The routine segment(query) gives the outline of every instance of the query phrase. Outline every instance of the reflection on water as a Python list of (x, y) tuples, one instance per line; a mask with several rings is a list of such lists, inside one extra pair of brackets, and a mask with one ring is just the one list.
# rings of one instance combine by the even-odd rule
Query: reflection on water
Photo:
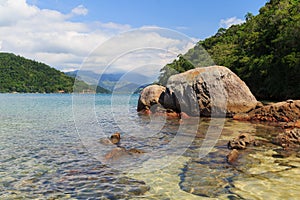
[[(118, 165), (106, 166), (92, 154), (100, 151), (96, 147), (87, 146), (83, 141), (85, 135), (77, 135), (73, 115), (71, 95), (17, 95), (1, 94), (0, 101), (0, 199), (150, 199), (297, 199), (300, 195), (300, 158), (299, 149), (288, 154), (279, 147), (267, 142), (257, 147), (250, 147), (242, 151), (236, 163), (231, 165), (226, 162), (226, 155), (230, 152), (227, 148), (227, 142), (241, 133), (249, 133), (257, 139), (268, 141), (275, 135), (282, 131), (278, 127), (227, 120), (224, 125), (221, 136), (217, 139), (217, 143), (207, 156), (198, 158), (208, 128), (211, 124), (209, 119), (202, 119), (198, 122), (171, 120), (152, 122), (153, 130), (149, 126), (141, 131), (140, 127), (149, 125), (150, 118), (136, 115), (135, 108), (136, 96), (131, 99), (128, 114), (124, 114), (124, 110), (116, 105), (115, 110), (111, 111), (111, 100), (109, 95), (102, 95), (96, 96), (94, 115), (81, 116), (82, 122), (92, 116), (96, 116), (96, 121), (92, 126), (101, 126), (103, 133), (86, 132), (96, 145), (101, 137), (105, 137), (116, 131), (121, 131), (122, 137), (122, 146), (126, 148), (137, 148), (148, 152), (164, 150), (169, 143), (173, 141), (179, 131), (182, 132), (181, 140), (192, 141), (187, 147), (180, 142), (176, 151), (184, 150), (182, 154), (171, 154), (170, 149), (160, 156), (148, 157), (131, 173), (118, 170)], [(88, 108), (84, 100), (77, 112)], [(118, 115), (117, 119), (112, 116), (112, 112), (118, 114), (118, 110), (123, 112), (124, 116)], [(159, 168), (149, 173), (149, 167)], [(119, 103), (123, 96), (116, 96)], [(88, 127), (80, 127), (84, 130), (92, 130)], [(165, 167), (161, 168), (162, 163), (169, 163)], [(90, 126), (91, 124), (82, 123), (81, 126)], [(197, 132), (192, 128), (197, 126)]]

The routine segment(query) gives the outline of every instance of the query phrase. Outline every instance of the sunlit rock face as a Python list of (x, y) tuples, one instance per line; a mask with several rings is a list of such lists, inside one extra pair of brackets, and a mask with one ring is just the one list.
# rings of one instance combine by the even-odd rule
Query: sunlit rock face
[(257, 104), (257, 101), (245, 83), (235, 74), (226, 67), (218, 66), (212, 66), (210, 67), (197, 68), (170, 77), (166, 87), (156, 85), (146, 87), (141, 93), (138, 105), (138, 111), (145, 109), (150, 109), (150, 107), (156, 104), (159, 104), (166, 109), (170, 109), (176, 112), (183, 112), (191, 116), (231, 116), (237, 113), (247, 112), (255, 108)]

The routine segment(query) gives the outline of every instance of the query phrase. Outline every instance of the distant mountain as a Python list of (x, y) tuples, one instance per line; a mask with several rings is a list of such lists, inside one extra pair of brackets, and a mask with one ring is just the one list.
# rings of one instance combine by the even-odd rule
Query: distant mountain
[[(99, 80), (100, 74), (98, 74), (92, 71), (78, 70), (74, 70), (76, 71), (65, 72), (66, 75), (70, 76), (75, 78), (77, 75), (80, 77), (76, 77), (79, 78), (89, 80), (90, 78), (92, 82)], [(114, 74), (102, 74), (101, 77), (101, 81), (110, 81), (115, 82), (119, 80), (124, 74), (125, 73), (116, 73)], [(79, 75), (77, 74), (79, 73)], [(89, 78), (86, 78), (87, 77)]]
[(81, 71), (75, 70), (77, 71), (67, 72), (65, 74), (71, 77), (75, 77), (79, 80), (81, 80), (93, 85), (97, 85), (115, 93), (133, 93), (135, 92), (148, 81), (150, 83), (154, 81), (148, 79), (150, 78), (141, 74), (132, 72), (128, 73), (110, 73), (98, 74), (92, 71), (88, 71), (82, 70)]

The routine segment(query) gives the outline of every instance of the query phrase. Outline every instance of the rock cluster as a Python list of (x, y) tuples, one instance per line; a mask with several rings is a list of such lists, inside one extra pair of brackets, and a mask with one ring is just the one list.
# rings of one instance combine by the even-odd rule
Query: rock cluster
[(155, 85), (148, 86), (141, 92), (137, 108), (137, 112), (147, 113), (151, 113), (155, 112), (157, 107), (163, 108), (170, 112), (183, 113), (189, 116), (212, 116), (216, 117), (221, 116), (231, 116), (237, 113), (250, 111), (256, 107), (257, 101), (245, 83), (235, 74), (226, 67), (218, 66), (212, 66), (210, 67), (198, 68), (187, 71), (183, 73), (171, 76), (166, 87)]
[(300, 143), (300, 129), (295, 128), (295, 129), (290, 130), (286, 130), (284, 133), (280, 134), (276, 137), (273, 139), (273, 143), (281, 146), (285, 149), (293, 148), (297, 146), (299, 147)]
[(100, 139), (100, 143), (107, 145), (116, 145), (116, 147), (114, 148), (109, 152), (105, 155), (105, 160), (108, 161), (114, 161), (118, 160), (127, 156), (132, 156), (137, 154), (141, 154), (145, 153), (145, 151), (138, 149), (135, 148), (127, 149), (126, 148), (121, 146), (120, 143), (121, 137), (119, 132), (115, 132), (115, 133), (111, 135), (109, 139), (108, 138)]
[(237, 159), (239, 155), (239, 151), (237, 150), (243, 150), (247, 148), (247, 146), (251, 145), (258, 146), (259, 144), (259, 142), (255, 140), (253, 136), (248, 133), (243, 133), (241, 134), (235, 138), (234, 138), (228, 142), (227, 146), (231, 151), (227, 156), (227, 162), (231, 164), (233, 164)]
[(243, 133), (241, 134), (237, 137), (228, 142), (228, 149), (237, 149), (239, 150), (246, 149), (247, 146), (251, 144), (254, 144), (255, 140), (254, 140), (253, 136), (252, 136), (248, 133)]
[(295, 125), (300, 124), (297, 121), (300, 117), (300, 100), (287, 100), (289, 101), (280, 102), (269, 105), (264, 106), (253, 110), (248, 113), (239, 113), (233, 116), (233, 119), (240, 120), (256, 121), (275, 122), (297, 122)]

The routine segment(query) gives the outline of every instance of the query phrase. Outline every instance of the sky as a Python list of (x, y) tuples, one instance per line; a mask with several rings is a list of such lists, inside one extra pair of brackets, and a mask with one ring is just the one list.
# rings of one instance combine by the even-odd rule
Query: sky
[[(201, 0), (188, 0), (184, 1), (174, 0), (26, 0), (0, 0), (0, 52), (9, 52), (42, 62), (62, 71), (69, 71), (90, 66), (95, 66), (102, 71), (109, 66), (116, 71), (134, 70), (133, 65), (137, 65), (140, 70), (151, 63), (160, 67), (175, 58), (179, 53), (183, 54), (197, 42), (215, 34), (220, 27), (227, 28), (234, 24), (243, 23), (245, 14), (251, 11), (255, 16), (268, 0), (211, 0), (207, 1)], [(147, 59), (139, 59), (148, 54)]]

